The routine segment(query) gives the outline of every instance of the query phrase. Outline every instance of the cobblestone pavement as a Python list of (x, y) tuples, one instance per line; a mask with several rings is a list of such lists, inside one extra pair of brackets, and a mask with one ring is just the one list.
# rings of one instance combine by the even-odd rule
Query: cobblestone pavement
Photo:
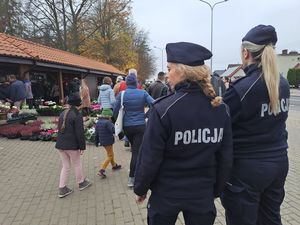
[[(133, 191), (127, 188), (127, 177), (129, 165), (130, 151), (126, 150), (119, 140), (115, 145), (116, 161), (124, 166), (122, 170), (113, 172), (109, 168), (107, 172), (108, 179), (101, 180), (96, 174), (99, 165), (105, 156), (103, 148), (88, 145), (83, 157), (85, 174), (93, 183), (92, 187), (80, 192), (75, 182), (73, 170), (70, 175), (69, 185), (75, 192), (63, 199), (57, 198), (57, 189), (60, 166), (60, 161), (53, 142), (35, 142), (15, 140), (0, 138), (0, 217), (0, 225), (7, 225), (127, 225), (139, 225), (146, 224), (146, 204), (139, 206), (135, 204)], [(282, 208), (283, 225), (295, 225), (300, 223), (300, 155), (299, 151), (300, 143), (300, 114), (291, 110), (288, 122), (290, 168), (286, 184), (286, 196)], [(215, 201), (219, 212), (214, 225), (225, 224), (224, 211), (220, 203)], [(183, 224), (182, 214), (177, 221), (176, 225)]]
[(297, 89), (290, 89), (291, 96), (300, 96), (300, 89), (299, 88)]

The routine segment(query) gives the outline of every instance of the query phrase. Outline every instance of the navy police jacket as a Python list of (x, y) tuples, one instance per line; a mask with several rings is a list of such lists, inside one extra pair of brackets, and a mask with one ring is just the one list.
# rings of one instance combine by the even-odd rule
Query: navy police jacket
[(266, 85), (262, 74), (262, 70), (256, 64), (252, 64), (244, 69), (246, 74), (246, 76), (232, 83), (229, 88), (225, 93), (223, 97), (224, 102), (229, 106), (232, 120), (233, 138), (234, 158), (237, 159), (241, 158), (248, 159), (257, 159), (281, 157), (287, 155), (286, 151), (288, 147), (287, 140), (286, 120), (288, 116), (290, 92), (287, 80), (281, 76), (280, 80), (279, 95), (279, 114), (275, 116), (271, 113), (269, 97)]
[(232, 142), (231, 123), (228, 108), (224, 103), (217, 107), (212, 107), (209, 98), (205, 96), (198, 84), (184, 82), (176, 85), (176, 93), (157, 100), (150, 112), (149, 118), (138, 158), (135, 176), (135, 181), (134, 192), (140, 196), (146, 194), (149, 188), (154, 193), (163, 196), (173, 198), (212, 198), (219, 195), (230, 172), (232, 164)]

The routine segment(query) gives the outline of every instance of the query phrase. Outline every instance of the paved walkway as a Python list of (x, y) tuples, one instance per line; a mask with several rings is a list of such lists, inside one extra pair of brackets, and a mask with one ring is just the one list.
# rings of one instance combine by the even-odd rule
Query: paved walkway
[[(146, 224), (146, 205), (136, 206), (132, 190), (127, 188), (127, 177), (129, 165), (130, 151), (125, 150), (121, 142), (117, 142), (115, 146), (116, 161), (124, 166), (121, 171), (107, 171), (108, 178), (103, 180), (99, 179), (96, 174), (99, 165), (104, 157), (104, 149), (89, 145), (83, 158), (85, 175), (94, 183), (91, 187), (83, 191), (79, 191), (72, 171), (69, 182), (69, 186), (74, 189), (74, 193), (63, 199), (57, 198), (57, 190), (60, 162), (53, 142), (35, 142), (15, 140), (0, 138), (0, 216), (0, 225), (7, 225), (127, 225), (141, 225)], [(288, 123), (290, 149), (289, 153), (290, 159), (290, 169), (286, 185), (286, 196), (282, 209), (283, 225), (298, 225), (300, 221), (300, 155), (299, 151), (300, 143), (300, 115), (295, 112), (291, 111)], [(214, 225), (225, 224), (224, 213), (219, 201), (215, 201), (219, 212)], [(181, 214), (176, 224), (183, 224)]]
[(290, 90), (291, 96), (295, 96), (299, 97), (300, 95), (300, 89), (299, 88), (297, 89), (293, 88), (291, 89)]

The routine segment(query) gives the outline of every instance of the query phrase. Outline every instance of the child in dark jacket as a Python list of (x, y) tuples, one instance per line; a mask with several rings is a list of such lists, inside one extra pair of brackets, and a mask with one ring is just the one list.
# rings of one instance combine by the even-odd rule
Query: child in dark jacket
[(107, 152), (107, 156), (105, 160), (100, 167), (100, 169), (98, 175), (102, 178), (106, 178), (105, 170), (110, 162), (113, 170), (116, 170), (121, 169), (121, 165), (117, 164), (114, 160), (113, 146), (114, 142), (114, 135), (115, 131), (114, 126), (110, 119), (112, 115), (111, 110), (109, 109), (103, 109), (103, 110), (98, 121), (96, 125), (95, 133), (96, 133), (95, 143), (98, 148), (99, 144), (103, 146)]

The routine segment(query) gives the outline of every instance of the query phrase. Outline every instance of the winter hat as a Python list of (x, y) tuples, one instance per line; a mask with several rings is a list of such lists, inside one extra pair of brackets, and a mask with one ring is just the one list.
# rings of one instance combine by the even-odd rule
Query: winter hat
[(117, 79), (117, 81), (123, 81), (123, 77), (122, 76), (118, 76)]
[(81, 104), (81, 100), (80, 93), (78, 92), (72, 92), (74, 93), (70, 93), (70, 96), (69, 94), (67, 102), (69, 105), (76, 106), (80, 106)]
[(137, 78), (135, 74), (133, 73), (129, 73), (131, 74), (127, 75), (126, 80), (126, 85), (129, 85), (127, 86), (131, 85), (135, 85), (136, 87), (137, 83)]
[(103, 117), (109, 118), (112, 117), (112, 110), (107, 108), (105, 109), (103, 109), (100, 116)]

